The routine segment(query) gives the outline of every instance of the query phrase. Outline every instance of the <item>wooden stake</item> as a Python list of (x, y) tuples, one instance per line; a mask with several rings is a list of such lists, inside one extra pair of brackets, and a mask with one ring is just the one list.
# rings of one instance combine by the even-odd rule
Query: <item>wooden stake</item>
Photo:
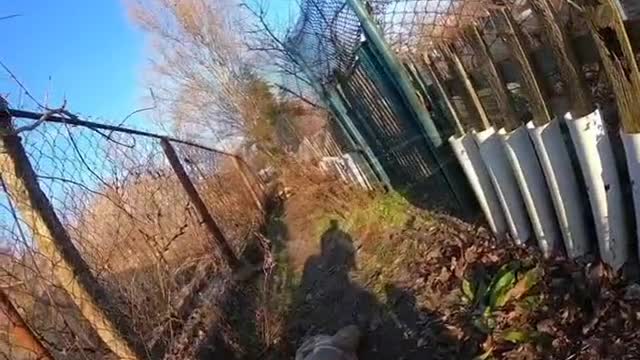
[(441, 95), (449, 112), (451, 115), (457, 130), (457, 135), (460, 136), (465, 134), (465, 130), (461, 123), (460, 118), (457, 111), (445, 89), (436, 68), (434, 66), (425, 53), (422, 60), (429, 71), (433, 82)]
[(540, 20), (542, 29), (548, 43), (552, 50), (558, 64), (560, 72), (565, 83), (566, 90), (569, 95), (574, 118), (578, 118), (593, 112), (593, 107), (590, 92), (582, 75), (581, 69), (566, 29), (560, 27), (561, 22), (550, 0), (530, 0), (531, 8)]
[(484, 129), (491, 127), (491, 124), (477, 92), (474, 87), (467, 71), (452, 45), (445, 45), (441, 47), (441, 51), (448, 61), (453, 63), (455, 69), (459, 77), (463, 82), (468, 96), (480, 119)]
[[(590, 30), (600, 56), (602, 65), (610, 81), (618, 107), (618, 111), (624, 130), (628, 133), (640, 133), (640, 108), (637, 103), (640, 98), (640, 71), (620, 10), (612, 0), (606, 0), (605, 4), (585, 7)], [(600, 32), (604, 29), (613, 30), (618, 44), (610, 39), (603, 39)], [(615, 45), (620, 45), (617, 49)]]
[(133, 334), (133, 328), (124, 315), (111, 303), (109, 295), (94, 277), (88, 265), (74, 245), (69, 235), (56, 214), (49, 200), (39, 186), (36, 174), (32, 167), (19, 137), (13, 133), (10, 117), (7, 112), (0, 111), (0, 172), (2, 185), (23, 220), (27, 224), (40, 253), (51, 262), (52, 270), (62, 288), (66, 290), (84, 316), (110, 350), (121, 359), (140, 359), (144, 357), (144, 351), (141, 344)]
[(515, 109), (510, 98), (509, 92), (503, 77), (498, 70), (490, 50), (485, 40), (479, 30), (477, 26), (473, 26), (468, 30), (471, 34), (472, 42), (478, 50), (482, 59), (485, 64), (484, 71), (486, 77), (496, 97), (497, 103), (499, 108), (502, 113), (505, 120), (504, 124), (507, 131), (511, 131), (519, 126)]
[(525, 49), (524, 44), (524, 36), (521, 29), (517, 25), (511, 14), (508, 10), (502, 9), (501, 14), (505, 21), (508, 27), (506, 34), (507, 42), (516, 61), (520, 68), (524, 88), (527, 93), (533, 117), (533, 123), (539, 126), (546, 124), (551, 120), (552, 116), (547, 105), (548, 101), (543, 84), (533, 66), (533, 62), (530, 55)]
[(222, 231), (211, 215), (206, 205), (189, 177), (171, 143), (166, 139), (161, 139), (161, 145), (168, 160), (175, 173), (183, 187), (190, 200), (198, 212), (205, 226), (212, 236), (215, 243), (221, 251), (221, 255), (231, 269), (237, 269), (241, 263), (236, 256), (232, 248), (229, 244)]

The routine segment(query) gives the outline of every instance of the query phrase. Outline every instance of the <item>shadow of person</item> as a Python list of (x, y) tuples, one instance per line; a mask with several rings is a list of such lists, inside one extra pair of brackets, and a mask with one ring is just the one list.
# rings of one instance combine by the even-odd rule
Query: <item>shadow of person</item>
[(370, 292), (351, 279), (356, 268), (356, 252), (353, 239), (350, 235), (341, 229), (337, 221), (333, 220), (320, 239), (320, 253), (309, 258), (305, 264), (301, 282), (289, 313), (288, 324), (288, 337), (292, 351), (301, 345), (304, 340), (320, 334), (331, 335), (346, 326), (356, 324), (360, 329), (363, 336), (358, 354), (361, 359), (373, 358), (378, 359), (447, 359), (456, 358), (456, 349), (455, 342), (436, 314), (418, 308), (415, 295), (392, 284), (385, 284), (384, 289), (384, 296), (387, 300), (382, 302)]
[(366, 327), (368, 321), (378, 309), (379, 305), (373, 296), (350, 280), (350, 272), (356, 267), (355, 252), (352, 237), (341, 229), (337, 220), (332, 220), (329, 227), (322, 235), (320, 241), (320, 254), (312, 256), (306, 261), (300, 285), (294, 300), (289, 319), (289, 338), (298, 341), (309, 336), (323, 333), (332, 334), (343, 327), (354, 324)]
[(310, 257), (306, 262), (301, 282), (301, 290), (306, 291), (312, 290), (314, 286), (323, 286), (319, 282), (329, 279), (334, 282), (338, 281), (340, 286), (336, 287), (339, 289), (343, 288), (348, 282), (348, 272), (355, 267), (355, 250), (353, 244), (353, 240), (349, 234), (341, 230), (337, 220), (331, 220), (329, 228), (322, 235), (320, 241), (321, 254)]

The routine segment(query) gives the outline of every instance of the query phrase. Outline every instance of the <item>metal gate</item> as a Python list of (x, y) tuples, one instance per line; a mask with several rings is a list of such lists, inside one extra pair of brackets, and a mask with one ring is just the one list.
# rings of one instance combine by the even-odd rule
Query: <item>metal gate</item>
[(419, 125), (392, 81), (385, 72), (384, 67), (376, 57), (373, 49), (365, 41), (358, 50), (355, 65), (351, 73), (341, 79), (339, 86), (344, 97), (357, 115), (355, 121), (362, 130), (365, 138), (389, 175), (394, 188), (415, 204), (425, 208), (445, 210), (453, 212), (460, 210), (454, 195)]

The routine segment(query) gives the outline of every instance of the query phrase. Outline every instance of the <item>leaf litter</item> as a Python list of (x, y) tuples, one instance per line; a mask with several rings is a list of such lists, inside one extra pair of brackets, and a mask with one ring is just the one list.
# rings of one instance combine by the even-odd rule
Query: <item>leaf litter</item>
[[(267, 359), (291, 358), (297, 346), (310, 336), (331, 333), (343, 326), (354, 323), (364, 329), (365, 337), (359, 356), (365, 359), (640, 359), (640, 337), (636, 335), (640, 320), (640, 287), (616, 275), (600, 264), (583, 260), (579, 264), (562, 258), (544, 259), (534, 246), (520, 247), (507, 240), (497, 240), (484, 227), (447, 216), (410, 207), (402, 208), (407, 214), (405, 223), (386, 228), (383, 221), (367, 210), (365, 218), (374, 220), (351, 227), (350, 214), (359, 213), (358, 203), (347, 199), (349, 194), (318, 191), (323, 196), (344, 201), (338, 206), (332, 205), (330, 210), (314, 208), (312, 216), (308, 210), (310, 189), (301, 195), (294, 195), (285, 202), (285, 216), (280, 219), (288, 226), (289, 238), (286, 249), (306, 248), (304, 252), (291, 251), (287, 255), (290, 262), (300, 265), (293, 271), (301, 274), (301, 279), (283, 318), (281, 338), (269, 349)], [(318, 218), (327, 223), (338, 224), (339, 231), (327, 229), (320, 239), (316, 239)], [(331, 254), (330, 261), (323, 260), (323, 253), (335, 250), (334, 239), (337, 244), (353, 243), (346, 253)], [(361, 199), (363, 204), (373, 201), (371, 196)], [(307, 244), (312, 241), (315, 247), (299, 246), (300, 242)], [(344, 264), (335, 264), (334, 259), (344, 259)], [(337, 222), (325, 221), (335, 216)]]

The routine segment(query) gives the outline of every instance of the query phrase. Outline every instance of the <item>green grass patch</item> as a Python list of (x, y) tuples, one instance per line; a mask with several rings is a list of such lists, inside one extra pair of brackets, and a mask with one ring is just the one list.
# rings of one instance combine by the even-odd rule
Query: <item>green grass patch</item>
[[(378, 301), (384, 303), (386, 299), (385, 283), (386, 285), (415, 253), (415, 243), (410, 239), (400, 239), (394, 240), (389, 235), (405, 227), (415, 213), (411, 204), (397, 192), (379, 193), (371, 198), (364, 200), (360, 198), (351, 202), (343, 213), (319, 210), (310, 215), (311, 225), (310, 230), (312, 239), (319, 242), (324, 233), (330, 228), (332, 220), (337, 220), (342, 231), (348, 233), (356, 240), (368, 242), (368, 246), (364, 245), (358, 257), (358, 281), (368, 288)], [(418, 221), (429, 221), (426, 218)]]
[(349, 217), (347, 226), (354, 230), (358, 230), (375, 226), (379, 226), (384, 230), (394, 230), (402, 227), (407, 223), (410, 218), (410, 209), (411, 205), (399, 194), (395, 192), (391, 192), (376, 196), (373, 200), (364, 206), (355, 208)]
[(332, 220), (338, 220), (344, 231), (357, 235), (361, 231), (373, 228), (376, 228), (382, 231), (392, 231), (403, 227), (409, 220), (411, 216), (411, 205), (399, 194), (395, 192), (390, 192), (377, 195), (369, 201), (354, 201), (349, 208), (348, 212), (344, 214), (340, 214), (331, 212), (319, 212), (312, 214), (311, 218), (313, 219), (311, 233), (312, 238), (319, 240), (324, 232), (329, 228)]
[(414, 260), (418, 252), (416, 248), (417, 244), (414, 239), (409, 238), (397, 239), (400, 241), (393, 241), (389, 238), (382, 238), (378, 244), (369, 251), (361, 253), (358, 268), (359, 272), (358, 276), (359, 282), (366, 286), (380, 303), (385, 303), (387, 294), (386, 287), (390, 283), (406, 270), (409, 263)]

